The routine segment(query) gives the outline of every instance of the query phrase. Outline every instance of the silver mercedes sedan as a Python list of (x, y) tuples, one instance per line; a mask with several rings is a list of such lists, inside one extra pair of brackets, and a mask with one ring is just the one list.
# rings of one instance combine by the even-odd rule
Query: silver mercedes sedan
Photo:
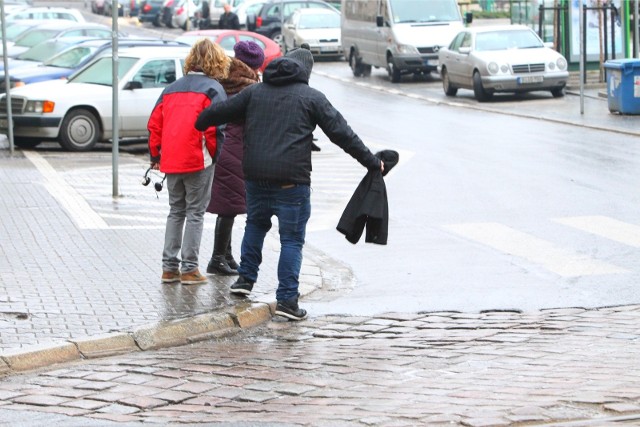
[(534, 31), (528, 27), (519, 25), (487, 26), (464, 29), (456, 35), (448, 47), (439, 50), (439, 66), (445, 94), (449, 96), (455, 96), (460, 88), (473, 90), (475, 98), (481, 102), (489, 101), (495, 92), (512, 92), (549, 91), (555, 97), (563, 97), (569, 75), (567, 61), (563, 56), (544, 43)]

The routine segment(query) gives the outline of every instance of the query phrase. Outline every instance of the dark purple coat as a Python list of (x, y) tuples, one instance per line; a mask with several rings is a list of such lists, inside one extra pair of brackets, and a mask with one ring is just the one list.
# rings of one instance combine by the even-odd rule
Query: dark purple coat
[[(216, 163), (210, 203), (207, 208), (207, 212), (224, 216), (233, 216), (246, 213), (246, 202), (244, 178), (242, 170), (244, 126), (244, 122), (233, 122), (226, 125), (224, 132), (225, 136), (222, 150)], [(255, 71), (233, 57), (228, 79), (220, 81), (228, 96), (232, 96), (246, 87), (259, 81), (258, 76)]]

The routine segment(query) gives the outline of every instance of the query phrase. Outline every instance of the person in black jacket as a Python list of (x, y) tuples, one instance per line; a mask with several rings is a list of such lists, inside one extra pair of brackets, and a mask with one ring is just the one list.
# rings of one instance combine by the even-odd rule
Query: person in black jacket
[(278, 266), (278, 280), (276, 314), (294, 320), (305, 319), (307, 312), (298, 305), (298, 287), (306, 225), (310, 215), (310, 189), (312, 133), (317, 126), (337, 145), (368, 169), (384, 170), (383, 162), (369, 150), (322, 93), (310, 87), (308, 83), (313, 64), (313, 55), (307, 49), (293, 49), (284, 57), (276, 58), (266, 68), (263, 74), (263, 82), (248, 87), (227, 101), (204, 110), (199, 116), (195, 125), (198, 130), (205, 131), (208, 127), (245, 119), (243, 168), (247, 201), (247, 221), (241, 248), (241, 261), (238, 269), (239, 277), (230, 289), (230, 293), (246, 296), (252, 291), (262, 259), (262, 249), (265, 236), (272, 226), (271, 217), (275, 215), (278, 219), (281, 248)]
[(231, 6), (226, 2), (223, 7), (224, 8), (224, 12), (220, 17), (218, 25), (218, 29), (231, 29), (238, 30), (241, 28), (237, 14), (231, 11)]

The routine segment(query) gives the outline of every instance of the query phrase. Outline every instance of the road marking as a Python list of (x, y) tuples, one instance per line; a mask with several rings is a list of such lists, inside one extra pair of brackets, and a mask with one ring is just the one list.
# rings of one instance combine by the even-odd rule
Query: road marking
[(628, 272), (625, 269), (558, 247), (547, 241), (519, 231), (498, 223), (467, 223), (447, 225), (443, 227), (454, 233), (469, 239), (488, 246), (505, 253), (522, 258), (528, 261), (542, 265), (546, 269), (564, 277), (573, 277), (591, 275), (611, 274)]
[(45, 187), (49, 192), (67, 212), (80, 229), (107, 229), (109, 227), (102, 217), (94, 211), (83, 197), (60, 176), (46, 159), (36, 152), (32, 151), (23, 151), (24, 155), (30, 160), (45, 178)]
[(580, 216), (576, 217), (556, 218), (554, 221), (577, 229), (615, 241), (634, 247), (640, 247), (640, 226), (623, 222), (615, 219), (604, 216)]

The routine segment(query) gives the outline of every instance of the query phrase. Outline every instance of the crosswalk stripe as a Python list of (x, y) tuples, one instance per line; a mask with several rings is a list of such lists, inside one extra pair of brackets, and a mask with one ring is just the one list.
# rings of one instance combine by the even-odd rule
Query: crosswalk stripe
[(554, 221), (583, 231), (634, 247), (640, 247), (640, 226), (624, 222), (605, 216), (575, 216), (577, 217), (556, 218)]
[(70, 185), (61, 176), (42, 155), (34, 151), (23, 151), (24, 155), (32, 162), (45, 179), (45, 187), (49, 192), (67, 212), (80, 229), (107, 229), (108, 225), (101, 216), (97, 214), (82, 196)]
[(488, 246), (505, 253), (516, 256), (541, 265), (545, 268), (563, 277), (573, 277), (591, 275), (611, 274), (628, 272), (625, 269), (558, 247), (547, 241), (519, 231), (498, 223), (465, 223), (444, 226), (447, 230), (466, 238)]

